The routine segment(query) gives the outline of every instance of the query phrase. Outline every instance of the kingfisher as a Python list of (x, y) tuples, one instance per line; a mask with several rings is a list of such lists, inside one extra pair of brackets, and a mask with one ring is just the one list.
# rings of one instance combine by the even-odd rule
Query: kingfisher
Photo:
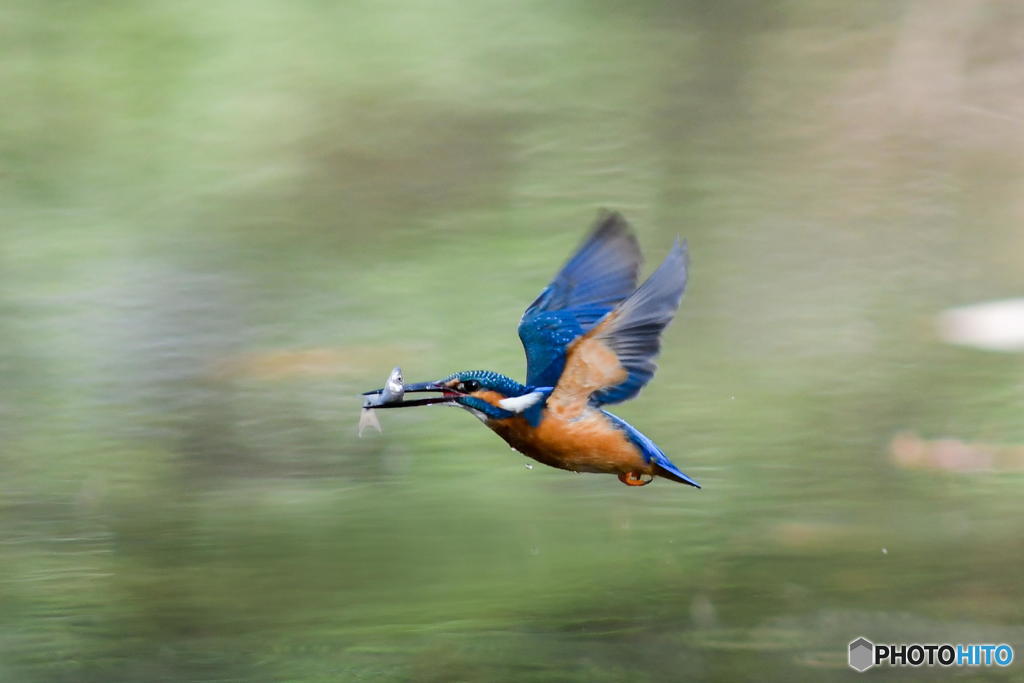
[[(404, 393), (435, 392), (441, 395), (414, 400), (378, 402), (375, 407), (385, 408), (440, 404), (459, 406), (471, 413), (519, 452), (548, 466), (578, 472), (615, 474), (627, 486), (647, 486), (656, 476), (700, 488), (699, 483), (681, 471), (649, 437), (602, 407), (634, 398), (655, 374), (661, 334), (675, 316), (687, 283), (688, 245), (678, 238), (660, 266), (637, 288), (642, 259), (637, 240), (625, 219), (618, 213), (604, 211), (582, 243), (523, 314), (517, 329), (527, 357), (526, 384), (490, 370), (459, 371), (436, 381), (404, 385)], [(385, 394), (384, 388), (363, 395)]]

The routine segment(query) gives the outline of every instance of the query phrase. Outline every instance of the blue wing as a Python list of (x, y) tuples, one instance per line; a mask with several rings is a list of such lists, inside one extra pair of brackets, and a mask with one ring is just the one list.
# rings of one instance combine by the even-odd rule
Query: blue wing
[(589, 330), (617, 305), (626, 299), (635, 289), (642, 259), (637, 243), (626, 221), (618, 213), (603, 213), (591, 233), (548, 285), (528, 308), (521, 319), (518, 330), (527, 356), (527, 384), (534, 386), (555, 386), (565, 366), (566, 345)]
[(687, 244), (678, 240), (659, 268), (631, 295), (595, 327), (591, 335), (593, 342), (601, 343), (614, 353), (623, 369), (628, 373), (626, 379), (615, 385), (599, 389), (591, 395), (590, 402), (597, 405), (621, 402), (633, 398), (653, 376), (657, 366), (654, 361), (660, 350), (660, 334), (674, 318), (687, 283), (688, 257)]

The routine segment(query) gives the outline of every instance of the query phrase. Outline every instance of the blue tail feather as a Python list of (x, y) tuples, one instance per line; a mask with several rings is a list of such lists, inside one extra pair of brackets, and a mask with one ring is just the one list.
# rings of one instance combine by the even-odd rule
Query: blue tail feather
[(600, 411), (606, 415), (614, 426), (624, 431), (631, 442), (639, 448), (646, 462), (652, 462), (660, 469), (664, 471), (663, 476), (690, 485), (699, 489), (702, 488), (698, 482), (684, 473), (646, 436), (620, 418), (606, 411)]

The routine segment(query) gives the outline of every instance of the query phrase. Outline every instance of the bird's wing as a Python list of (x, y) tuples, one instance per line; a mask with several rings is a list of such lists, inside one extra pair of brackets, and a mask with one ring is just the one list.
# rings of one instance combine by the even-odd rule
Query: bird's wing
[(527, 309), (520, 321), (518, 331), (527, 356), (527, 385), (553, 387), (562, 373), (568, 344), (591, 328), (635, 289), (642, 259), (637, 243), (626, 221), (618, 213), (602, 213), (591, 232), (550, 283)]
[(631, 295), (589, 330), (568, 346), (564, 370), (547, 402), (548, 407), (573, 416), (581, 412), (588, 406), (621, 402), (633, 398), (652, 377), (656, 369), (654, 361), (660, 350), (660, 335), (676, 314), (687, 280), (687, 245), (677, 240), (672, 249), (658, 269)]

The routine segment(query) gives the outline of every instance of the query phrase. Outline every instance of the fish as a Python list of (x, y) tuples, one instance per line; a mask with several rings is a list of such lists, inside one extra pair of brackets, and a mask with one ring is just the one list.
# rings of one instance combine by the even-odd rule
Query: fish
[(391, 404), (399, 403), (404, 399), (405, 389), (401, 367), (396, 366), (391, 372), (386, 381), (382, 390), (363, 394), (364, 398), (363, 409), (369, 409), (387, 406)]
[(363, 406), (361, 411), (358, 428), (358, 436), (361, 438), (366, 428), (372, 427), (381, 434), (382, 430), (379, 421), (374, 411), (375, 408), (386, 407), (402, 402), (405, 392), (405, 387), (401, 367), (395, 366), (385, 382), (383, 389), (379, 392), (364, 394)]

